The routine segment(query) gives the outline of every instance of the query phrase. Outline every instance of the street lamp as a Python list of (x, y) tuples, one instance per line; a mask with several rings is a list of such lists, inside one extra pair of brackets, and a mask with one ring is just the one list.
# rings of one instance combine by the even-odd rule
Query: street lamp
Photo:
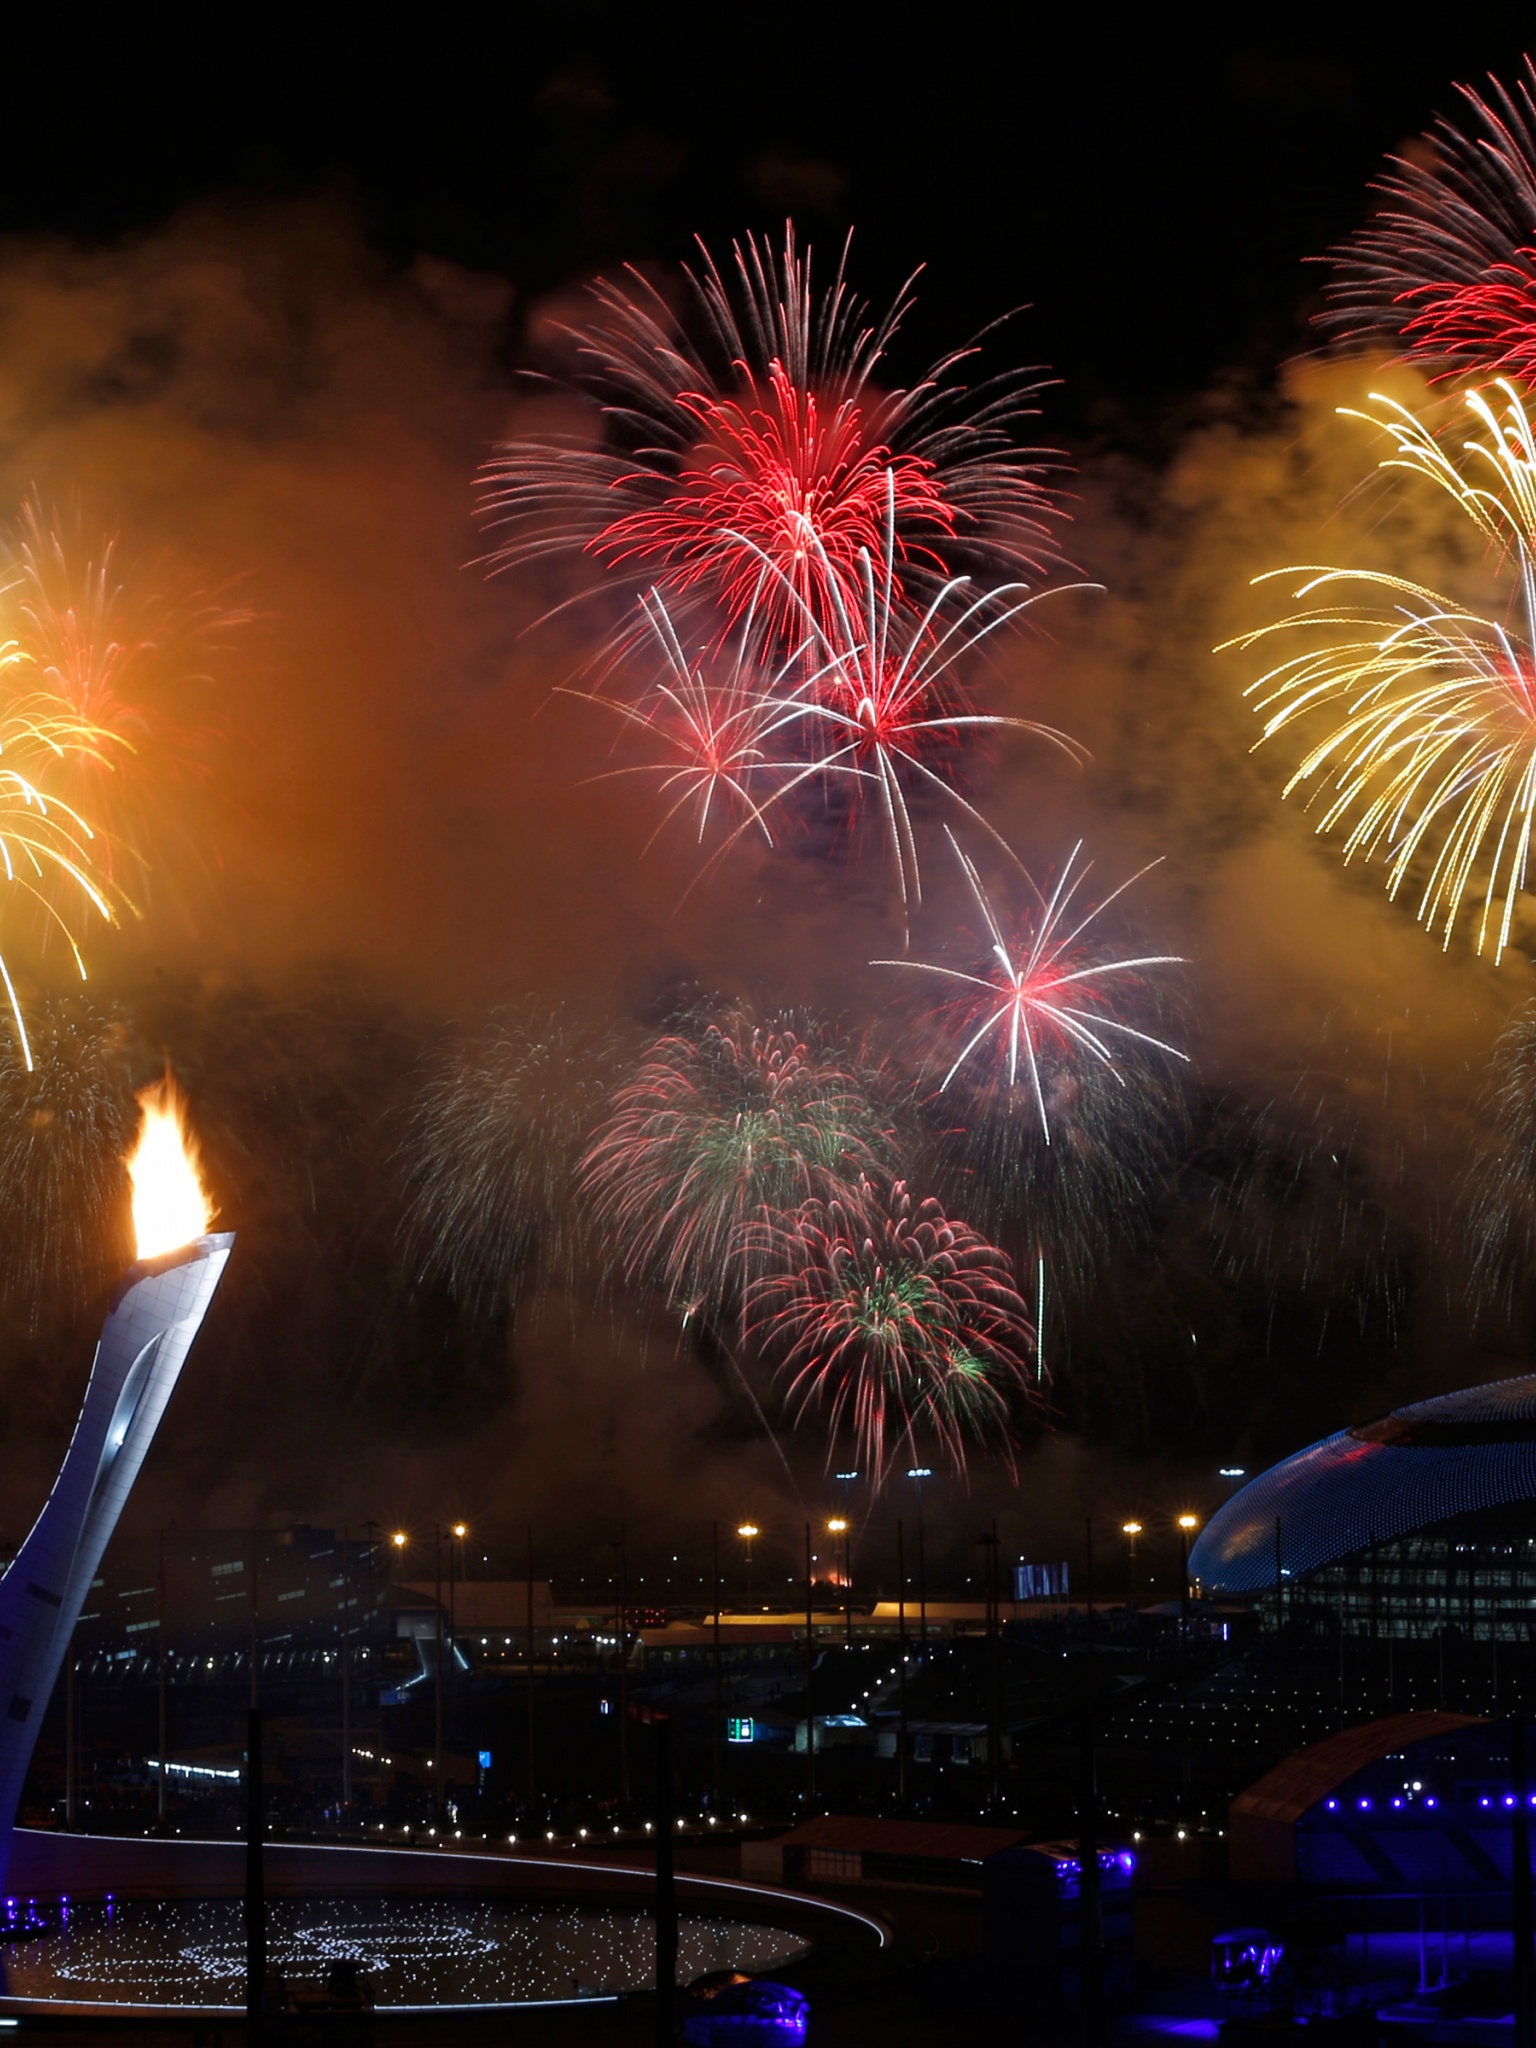
[(469, 1533), (468, 1525), (460, 1521), (450, 1525), (448, 1650), (449, 1664), (449, 1727), (451, 1736), (456, 1734), (458, 1721), (457, 1706), (457, 1669), (459, 1658), (457, 1642), (457, 1579), (465, 1574), (464, 1542)]
[(1143, 1531), (1143, 1525), (1138, 1521), (1133, 1519), (1122, 1524), (1122, 1533), (1129, 1539), (1130, 1587), (1128, 1604), (1134, 1614), (1135, 1608), (1135, 1595), (1137, 1539)]
[(1189, 1512), (1177, 1516), (1177, 1526), (1180, 1533), (1180, 1547), (1181, 1569), (1180, 1578), (1181, 1634), (1187, 1633), (1189, 1584), (1188, 1565), (1190, 1537), (1199, 1526), (1199, 1518)]
[(851, 1650), (853, 1641), (852, 1622), (851, 1543), (851, 1523), (846, 1517), (838, 1516), (829, 1519), (826, 1526), (829, 1534), (843, 1537), (844, 1579), (845, 1643)]
[(1188, 1660), (1188, 1605), (1189, 1583), (1188, 1564), (1190, 1537), (1200, 1524), (1195, 1514), (1185, 1513), (1178, 1516), (1176, 1523), (1180, 1538), (1180, 1631), (1181, 1755), (1180, 1788), (1181, 1811), (1189, 1806), (1191, 1785), (1189, 1675)]
[(748, 1521), (738, 1526), (737, 1534), (746, 1544), (747, 1595), (746, 1604), (750, 1609), (753, 1599), (753, 1542), (760, 1532), (757, 1526)]

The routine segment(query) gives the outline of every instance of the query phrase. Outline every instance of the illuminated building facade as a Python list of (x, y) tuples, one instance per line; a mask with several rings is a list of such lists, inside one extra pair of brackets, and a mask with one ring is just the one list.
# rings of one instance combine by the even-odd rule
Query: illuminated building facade
[(1528, 1642), (1536, 1609), (1536, 1376), (1524, 1376), (1418, 1402), (1309, 1446), (1254, 1479), (1213, 1515), (1190, 1555), (1190, 1574), (1203, 1593), (1220, 1599), (1252, 1599), (1280, 1617), (1327, 1616), (1341, 1629), (1393, 1639), (1451, 1635)]
[(48, 1500), (0, 1585), (0, 1876), (8, 1856), (12, 1827), (40, 1724), (74, 1629), (107, 1545), (228, 1260), (233, 1234), (215, 1233), (130, 1269), (105, 1319), (76, 1429)]

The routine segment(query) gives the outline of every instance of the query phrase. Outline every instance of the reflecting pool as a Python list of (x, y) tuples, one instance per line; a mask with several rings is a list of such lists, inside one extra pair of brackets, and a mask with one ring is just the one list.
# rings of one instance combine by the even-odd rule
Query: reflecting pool
[[(268, 1905), (270, 1966), (291, 1983), (321, 1985), (336, 1962), (353, 1962), (377, 2009), (515, 2004), (603, 1997), (646, 1987), (654, 1972), (654, 1921), (644, 1907), (535, 1904), (520, 1900), (390, 1897), (271, 1898)], [(76, 1905), (10, 1921), (17, 1935), (0, 1941), (5, 1997), (76, 2005), (241, 2008), (244, 1998), (243, 1902), (228, 1898), (193, 1901), (130, 1900)], [(804, 1955), (810, 1944), (803, 1936), (764, 1924), (684, 1913), (679, 1923), (679, 1981), (724, 1968), (754, 1973)]]

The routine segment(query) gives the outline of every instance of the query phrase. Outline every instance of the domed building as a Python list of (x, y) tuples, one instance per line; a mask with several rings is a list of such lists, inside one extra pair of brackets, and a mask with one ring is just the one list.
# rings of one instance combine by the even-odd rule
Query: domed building
[(1536, 1376), (1531, 1374), (1420, 1401), (1315, 1443), (1259, 1475), (1225, 1503), (1204, 1528), (1190, 1556), (1190, 1578), (1208, 1596), (1288, 1606), (1326, 1606), (1342, 1626), (1368, 1625), (1388, 1637), (1453, 1630), (1474, 1637), (1528, 1641), (1536, 1605)]

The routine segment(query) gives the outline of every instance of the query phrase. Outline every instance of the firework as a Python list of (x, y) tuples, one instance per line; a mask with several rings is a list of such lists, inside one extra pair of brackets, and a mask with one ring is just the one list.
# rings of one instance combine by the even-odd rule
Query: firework
[(1015, 440), (1041, 385), (1033, 372), (1009, 373), (969, 390), (956, 378), (975, 346), (948, 354), (909, 390), (882, 390), (876, 380), (911, 297), (911, 282), (878, 320), (848, 288), (844, 260), (821, 292), (789, 229), (781, 252), (752, 237), (736, 244), (724, 273), (707, 251), (685, 275), (701, 331), (695, 343), (658, 291), (635, 271), (591, 287), (595, 318), (574, 337), (582, 360), (581, 389), (600, 406), (610, 440), (599, 447), (571, 438), (506, 443), (482, 471), (481, 513), (501, 539), (489, 562), (498, 570), (541, 556), (582, 553), (639, 585), (661, 584), (670, 599), (696, 598), (728, 622), (752, 604), (764, 559), (778, 572), (772, 608), (796, 638), (801, 610), (829, 626), (835, 591), (852, 585), (859, 553), (876, 547), (888, 490), (895, 495), (898, 556), (906, 581), (944, 580), (958, 563), (1034, 578), (1053, 560), (1047, 524), (1056, 514), (1044, 481), (1059, 460)]
[(1536, 1004), (1526, 1003), (1515, 1013), (1500, 1036), (1482, 1106), (1496, 1136), (1493, 1146), (1466, 1173), (1463, 1190), (1466, 1220), (1473, 1245), (1467, 1291), (1477, 1307), (1496, 1300), (1508, 1307), (1520, 1281), (1528, 1277), (1536, 1244)]
[(890, 1118), (880, 1107), (880, 1072), (824, 1029), (785, 1014), (759, 1022), (737, 1009), (688, 1033), (673, 1032), (656, 1041), (614, 1097), (611, 1112), (594, 1135), (578, 1172), (595, 1224), (618, 1245), (627, 1277), (661, 1284), (673, 1304), (689, 1312), (730, 1302), (743, 1275), (744, 1227), (764, 1209), (785, 1210), (807, 1200), (856, 1202), (862, 1175), (889, 1170), (895, 1142)]
[(635, 737), (656, 748), (656, 759), (607, 772), (657, 779), (665, 808), (646, 851), (680, 812), (692, 809), (700, 845), (717, 823), (726, 826), (725, 847), (748, 831), (758, 831), (769, 846), (775, 842), (767, 813), (777, 800), (808, 776), (806, 764), (783, 755), (799, 713), (799, 690), (790, 677), (800, 666), (805, 648), (795, 648), (787, 661), (769, 662), (755, 628), (756, 612), (750, 611), (725, 644), (690, 652), (660, 590), (651, 590), (640, 603), (662, 666), (657, 679), (632, 703), (575, 691), (617, 713)]
[(1536, 444), (1524, 405), (1511, 385), (1501, 382), (1502, 419), (1479, 391), (1466, 404), (1490, 435), (1452, 453), (1400, 405), (1379, 397), (1380, 414), (1355, 414), (1393, 435), (1394, 451), (1380, 467), (1407, 470), (1445, 491), (1482, 537), (1493, 540), (1510, 583), (1511, 625), (1468, 611), (1436, 592), (1386, 572), (1315, 567), (1276, 571), (1254, 582), (1300, 576), (1296, 598), (1359, 588), (1361, 601), (1334, 601), (1293, 614), (1225, 644), (1246, 650), (1278, 633), (1307, 632), (1313, 645), (1262, 675), (1247, 690), (1264, 724), (1260, 744), (1295, 726), (1323, 725), (1284, 789), (1320, 807), (1318, 833), (1342, 830), (1344, 859), (1382, 862), (1391, 898), (1410, 885), (1418, 918), (1448, 946), (1463, 913), (1476, 912), (1476, 950), (1502, 956), (1526, 877), (1536, 786), (1536, 592), (1532, 546), (1536, 533)]
[(1009, 729), (1044, 739), (1076, 761), (1085, 757), (1067, 735), (1034, 721), (978, 711), (964, 686), (960, 668), (996, 632), (1018, 619), (1039, 600), (1018, 584), (972, 595), (964, 578), (944, 583), (920, 612), (905, 604), (897, 577), (893, 500), (888, 497), (885, 538), (879, 559), (861, 554), (859, 608), (850, 610), (840, 591), (834, 594), (835, 634), (818, 634), (818, 661), (798, 699), (796, 717), (807, 733), (817, 775), (858, 809), (867, 802), (880, 820), (905, 917), (921, 902), (921, 876), (914, 808), (919, 800), (937, 797), (989, 833), (991, 828), (957, 787), (958, 754), (965, 740)]
[(453, 1043), (426, 1080), (413, 1111), (404, 1151), (413, 1193), (403, 1229), (408, 1261), (417, 1277), (439, 1277), (472, 1312), (486, 1315), (517, 1299), (524, 1274), (536, 1258), (540, 1280), (570, 1287), (587, 1246), (572, 1199), (576, 1165), (588, 1134), (602, 1111), (613, 1054), (611, 1035), (558, 1011), (544, 1015), (498, 1014), (482, 1034)]
[(110, 878), (98, 870), (96, 836), (82, 814), (50, 787), (83, 757), (104, 754), (111, 737), (17, 683), (24, 670), (15, 646), (0, 651), (0, 975), (24, 1064), (31, 1070), (32, 1055), (13, 970), (14, 947), (36, 932), (44, 949), (51, 938), (62, 941), (82, 982), (87, 976), (77, 936), (77, 923), (82, 916), (113, 922), (117, 912)]
[(1177, 956), (1160, 955), (1107, 959), (1091, 930), (1097, 919), (1147, 871), (1144, 867), (1097, 905), (1086, 910), (1078, 900), (1092, 863), (1078, 869), (1079, 841), (1048, 894), (1023, 875), (1033, 900), (1033, 910), (1010, 936), (983, 885), (975, 865), (950, 832), (950, 844), (961, 867), (983, 930), (971, 938), (972, 949), (989, 955), (982, 971), (911, 960), (873, 962), (937, 978), (952, 994), (939, 1016), (954, 1055), (938, 1085), (942, 1095), (962, 1072), (984, 1067), (1011, 1096), (1026, 1091), (1045, 1144), (1051, 1144), (1050, 1094), (1056, 1093), (1064, 1072), (1095, 1068), (1124, 1085), (1118, 1062), (1125, 1049), (1138, 1048), (1183, 1061), (1188, 1055), (1115, 1013), (1117, 993), (1137, 985), (1147, 969), (1182, 964)]
[(1503, 372), (1529, 383), (1536, 373), (1536, 66), (1527, 56), (1523, 75), (1511, 89), (1491, 79), (1487, 98), (1466, 86), (1458, 88), (1471, 119), (1465, 130), (1441, 116), (1430, 129), (1420, 160), (1394, 159), (1391, 171), (1376, 184), (1386, 203), (1372, 223), (1334, 253), (1333, 307), (1322, 322), (1343, 334), (1398, 343), (1411, 351), (1486, 373)]
[(180, 592), (178, 574), (168, 567), (157, 580), (124, 559), (115, 534), (90, 535), (79, 511), (64, 516), (29, 498), (5, 539), (3, 572), (15, 619), (25, 693), (17, 702), (50, 729), (78, 735), (58, 756), (49, 787), (86, 811), (93, 821), (94, 863), (108, 880), (142, 895), (154, 867), (148, 848), (174, 834), (180, 805), (173, 798), (197, 765), (197, 727), (186, 716), (187, 701), (208, 683), (205, 669), (227, 632), (250, 618), (203, 595)]
[(843, 1446), (877, 1485), (901, 1451), (918, 1457), (933, 1448), (962, 1474), (972, 1445), (991, 1444), (1011, 1461), (1010, 1422), (1016, 1409), (1040, 1398), (1028, 1371), (1035, 1335), (1007, 1256), (964, 1223), (948, 1218), (935, 1200), (914, 1201), (903, 1181), (876, 1186), (864, 1180), (853, 1203), (813, 1200), (754, 1224), (748, 1234), (763, 1268), (748, 1288), (747, 1320), (757, 1346), (775, 1362), (786, 1406), (797, 1423), (814, 1414), (826, 1420), (830, 1462)]

